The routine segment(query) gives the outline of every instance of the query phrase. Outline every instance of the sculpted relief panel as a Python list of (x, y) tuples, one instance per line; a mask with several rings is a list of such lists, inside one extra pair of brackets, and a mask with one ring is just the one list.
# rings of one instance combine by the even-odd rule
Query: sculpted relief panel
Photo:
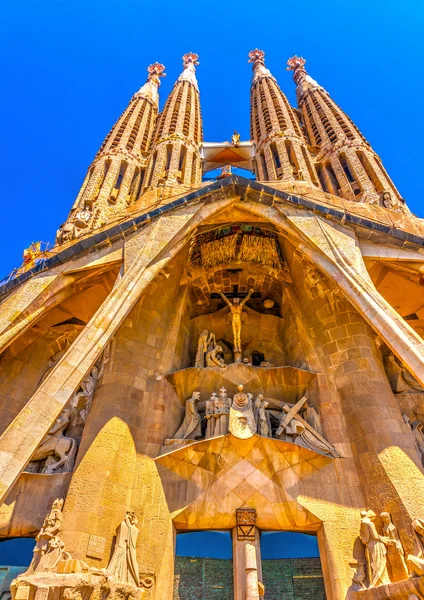
[(99, 367), (94, 365), (82, 382), (80, 387), (71, 400), (69, 405), (65, 408), (50, 429), (35, 452), (26, 468), (27, 472), (51, 474), (61, 472), (72, 471), (74, 465), (76, 454), (93, 398), (99, 374)]

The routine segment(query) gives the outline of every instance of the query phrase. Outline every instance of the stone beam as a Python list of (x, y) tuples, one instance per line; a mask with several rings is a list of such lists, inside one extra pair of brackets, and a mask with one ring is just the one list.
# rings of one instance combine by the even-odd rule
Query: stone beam
[[(122, 260), (122, 240), (119, 243), (97, 252), (94, 260), (93, 255), (87, 255), (78, 259), (72, 265), (64, 263), (48, 272), (43, 272), (29, 279), (6, 297), (1, 304), (0, 319), (0, 353), (4, 351), (14, 340), (31, 327), (49, 310), (73, 294), (72, 284), (97, 275), (100, 269), (104, 270)], [(116, 249), (117, 244), (121, 247)]]
[(280, 207), (266, 206), (250, 202), (248, 207), (251, 212), (262, 216), (277, 226), (301, 252), (338, 286), (352, 304), (407, 368), (419, 381), (424, 387), (424, 344), (422, 339), (377, 291), (367, 271), (356, 236), (351, 230), (340, 226), (335, 226), (314, 215), (306, 212), (288, 216), (284, 215)]
[(146, 288), (174, 256), (179, 252), (198, 225), (215, 213), (225, 209), (239, 198), (225, 198), (204, 206), (198, 204), (184, 207), (178, 211), (163, 216), (153, 223), (148, 225), (148, 237), (136, 259), (115, 286), (108, 297), (67, 352), (0, 438), (0, 503), (4, 500), (9, 490), (25, 467), (44, 436), (68, 402), (86, 374), (98, 358), (120, 325), (139, 299)]
[(394, 262), (392, 261), (401, 261), (424, 262), (424, 249), (418, 249), (416, 250), (408, 248), (404, 248), (388, 245), (377, 244), (366, 240), (358, 239), (359, 245), (363, 258)]

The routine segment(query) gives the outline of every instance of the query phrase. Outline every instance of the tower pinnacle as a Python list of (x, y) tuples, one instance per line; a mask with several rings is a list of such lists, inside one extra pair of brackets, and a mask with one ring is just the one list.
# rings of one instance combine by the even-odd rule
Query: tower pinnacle
[(200, 64), (198, 60), (199, 56), (195, 53), (189, 52), (182, 57), (184, 69), (180, 76), (179, 75), (178, 81), (187, 81), (192, 84), (198, 89), (198, 85), (195, 73), (196, 69), (194, 67)]
[(298, 105), (302, 115), (302, 121), (308, 133), (311, 144), (316, 149), (315, 166), (323, 190), (334, 195), (338, 195), (351, 200), (383, 205), (391, 208), (401, 206), (403, 201), (398, 191), (383, 167), (380, 159), (353, 122), (332, 99), (328, 92), (309, 76), (304, 66), (306, 61), (303, 57), (294, 56), (287, 61), (287, 70), (293, 71), (293, 78), (296, 84), (296, 93)]
[(147, 67), (148, 75), (146, 82), (134, 96), (144, 98), (153, 102), (157, 107), (159, 99), (158, 90), (160, 84), (160, 78), (166, 76), (165, 72), (165, 66), (162, 64), (157, 62), (152, 64)]
[(253, 63), (252, 68), (253, 72), (252, 81), (252, 85), (259, 77), (270, 77), (274, 79), (270, 71), (266, 68), (264, 60), (265, 52), (259, 49), (254, 49), (249, 52), (249, 63)]

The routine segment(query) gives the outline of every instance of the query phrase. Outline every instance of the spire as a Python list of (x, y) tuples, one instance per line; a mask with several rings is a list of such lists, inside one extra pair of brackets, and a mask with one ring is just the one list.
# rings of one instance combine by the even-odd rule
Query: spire
[(198, 90), (198, 85), (195, 73), (196, 71), (195, 66), (200, 64), (198, 61), (199, 56), (196, 54), (191, 52), (186, 54), (182, 57), (184, 69), (177, 81), (187, 81), (190, 83)]
[(132, 97), (126, 109), (109, 132), (89, 169), (80, 191), (67, 219), (58, 232), (57, 243), (69, 241), (91, 230), (106, 224), (111, 216), (136, 201), (142, 190), (143, 181), (158, 110), (158, 90), (160, 83), (160, 78), (164, 76), (165, 67), (159, 63), (154, 63), (147, 68), (148, 76), (146, 83)]
[(150, 65), (147, 69), (148, 73), (148, 77), (146, 82), (134, 96), (134, 98), (138, 97), (147, 99), (154, 103), (156, 107), (158, 107), (159, 99), (158, 89), (160, 86), (160, 78), (165, 76), (167, 74), (164, 73), (165, 69), (164, 65), (157, 62)]
[(326, 90), (309, 76), (305, 68), (306, 59), (295, 56), (287, 61), (287, 70), (293, 71), (293, 78), (296, 84), (296, 95), (304, 126), (307, 130), (311, 143), (316, 149), (315, 165), (322, 188), (327, 192), (351, 200), (370, 203), (398, 209), (403, 207), (404, 202), (384, 168), (379, 157), (353, 122), (332, 99)]
[(203, 138), (199, 90), (194, 68), (199, 64), (197, 54), (189, 52), (183, 56), (183, 71), (176, 81), (162, 111), (158, 117), (154, 135), (152, 152), (147, 169), (146, 180), (148, 189), (163, 186), (170, 188), (183, 186), (189, 188), (198, 186), (202, 181), (200, 148)]
[(254, 49), (249, 54), (249, 63), (253, 63), (253, 73), (251, 91), (251, 138), (256, 146), (256, 170), (258, 179), (264, 181), (274, 180), (293, 181), (297, 180), (306, 181), (314, 185), (319, 184), (297, 115), (278, 85), (277, 81), (266, 66), (264, 60), (265, 54), (262, 50)]
[(269, 77), (275, 80), (271, 73), (265, 66), (264, 58), (265, 52), (258, 49), (251, 50), (248, 55), (249, 57), (249, 63), (253, 63), (252, 66), (253, 75), (252, 76), (252, 85), (256, 82), (258, 78), (263, 77)]
[(287, 66), (288, 64), (287, 70), (293, 70), (293, 79), (297, 86), (296, 91), (297, 101), (299, 105), (302, 97), (306, 90), (310, 87), (323, 89), (314, 79), (310, 77), (304, 67), (306, 61), (304, 58), (295, 56), (287, 60)]

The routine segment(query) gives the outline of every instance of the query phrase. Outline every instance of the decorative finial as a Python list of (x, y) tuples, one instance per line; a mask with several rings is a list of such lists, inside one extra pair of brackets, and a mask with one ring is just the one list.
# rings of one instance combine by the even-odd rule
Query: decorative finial
[(160, 84), (160, 79), (158, 78), (163, 77), (167, 75), (163, 72), (165, 71), (165, 66), (162, 64), (157, 62), (148, 66), (147, 69), (149, 75), (147, 81), (151, 81), (157, 85), (158, 87)]
[(249, 57), (249, 63), (253, 63), (253, 69), (259, 63), (264, 65), (264, 60), (265, 52), (259, 49), (255, 49), (251, 51), (250, 51), (248, 55)]
[(182, 57), (183, 62), (183, 66), (186, 68), (190, 65), (194, 66), (193, 67), (198, 65), (200, 63), (198, 62), (199, 56), (195, 53), (189, 52)]
[(306, 61), (304, 58), (296, 56), (288, 59), (287, 64), (288, 66), (286, 70), (293, 71), (293, 78), (296, 84), (300, 79), (307, 75), (307, 73), (304, 67)]

